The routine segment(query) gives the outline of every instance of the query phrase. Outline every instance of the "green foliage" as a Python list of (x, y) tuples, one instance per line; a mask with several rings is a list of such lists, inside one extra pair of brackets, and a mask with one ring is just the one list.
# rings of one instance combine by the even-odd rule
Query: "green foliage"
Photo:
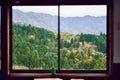
[(82, 33), (78, 36), (80, 36), (80, 41), (83, 42), (90, 42), (94, 43), (97, 47), (98, 51), (101, 52), (106, 53), (106, 43), (107, 45), (106, 40), (107, 42), (106, 38), (106, 34), (100, 33), (100, 35), (88, 34), (84, 34)]
[(82, 42), (86, 41), (84, 42), (94, 42), (96, 38), (96, 35), (92, 34), (86, 34), (80, 33), (82, 34), (78, 36), (80, 36), (80, 41)]
[[(31, 25), (27, 25), (13, 24), (12, 29), (12, 54), (13, 66), (15, 65), (28, 67), (30, 69), (43, 69), (47, 70), (52, 68), (53, 67), (57, 69), (58, 67), (58, 48), (57, 33), (51, 31), (43, 28), (38, 28)], [(106, 53), (106, 35), (101, 33), (100, 34), (100, 35), (89, 34), (85, 34), (81, 33), (80, 35), (76, 35), (68, 33), (61, 33), (60, 44), (60, 68), (63, 69), (72, 69), (70, 70), (79, 69), (90, 69), (88, 70), (97, 69), (106, 69), (106, 54), (102, 54), (105, 53)]]
[(97, 37), (95, 41), (95, 45), (97, 45), (98, 51), (105, 53), (106, 53), (106, 46), (107, 42), (106, 44), (107, 39), (106, 41), (106, 35), (101, 33), (99, 34), (101, 35)]
[(53, 67), (57, 68), (57, 49), (56, 47), (57, 41), (55, 40), (56, 38), (53, 32), (42, 28), (37, 28), (30, 25), (26, 25), (14, 24), (12, 27), (12, 45), (13, 45), (12, 47), (13, 51), (12, 49), (13, 54), (12, 52), (13, 58), (12, 57), (13, 61), (13, 65), (23, 65), (29, 68), (30, 69), (38, 68), (45, 69), (49, 69)]

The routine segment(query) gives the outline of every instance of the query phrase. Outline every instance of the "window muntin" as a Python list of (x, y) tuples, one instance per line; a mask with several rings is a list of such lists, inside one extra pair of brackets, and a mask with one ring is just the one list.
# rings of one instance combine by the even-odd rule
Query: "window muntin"
[(57, 39), (58, 29), (57, 25), (58, 25), (57, 19), (58, 11), (58, 7), (56, 6), (13, 6), (12, 9), (12, 20), (13, 18), (12, 25), (12, 69), (17, 70), (24, 70), (22, 69), (29, 70), (49, 70), (54, 67), (55, 68), (57, 69), (58, 65), (58, 55), (57, 57), (58, 52), (58, 48), (57, 47), (58, 43)]
[[(56, 65), (53, 65), (49, 64), (52, 66), (48, 67), (50, 68), (46, 67), (46, 62), (45, 65), (44, 63), (45, 67), (44, 69), (42, 68), (33, 68), (32, 66), (28, 65), (30, 68), (22, 66), (15, 66), (14, 65), (12, 69), (15, 69), (13, 70), (17, 69), (24, 70), (22, 69), (29, 70), (31, 69), (34, 70), (32, 69), (36, 70), (34, 69), (43, 70), (48, 70), (52, 68), (53, 67), (57, 69), (58, 67), (58, 63), (59, 65), (60, 64), (60, 70), (77, 70), (75, 69), (80, 70), (100, 70), (102, 68), (98, 69), (100, 68), (95, 69), (91, 68), (88, 68), (92, 66), (87, 67), (89, 66), (87, 66), (86, 68), (78, 68), (78, 64), (77, 63), (81, 64), (80, 63), (80, 58), (79, 59), (75, 57), (79, 57), (79, 56), (76, 55), (76, 52), (74, 56), (73, 54), (74, 58), (73, 56), (74, 59), (67, 58), (69, 51), (67, 53), (67, 50), (60, 48), (60, 60), (61, 62), (59, 63), (58, 62), (58, 58), (57, 60), (56, 58), (57, 56), (53, 54), (51, 55), (55, 57), (53, 58), (56, 59), (56, 63)], [(61, 13), (62, 15), (62, 7), (64, 8), (65, 6), (60, 6), (60, 15), (57, 16), (60, 16), (60, 22), (58, 22), (58, 18), (56, 18), (56, 22), (55, 22), (56, 24), (60, 23), (59, 28), (60, 28), (60, 35), (61, 33), (60, 40), (60, 47), (62, 46), (62, 42), (61, 40), (63, 37), (63, 36), (67, 38), (64, 34), (62, 37), (62, 34), (64, 30), (64, 29), (68, 28), (66, 29), (70, 28), (66, 25), (66, 27), (61, 26), (65, 24), (62, 23), (64, 23), (64, 19), (63, 21), (61, 17), (62, 17)], [(33, 41), (36, 37), (34, 33), (31, 32), (29, 35), (30, 36), (26, 36), (30, 39), (32, 39), (28, 41), (33, 44), (34, 41)], [(104, 64), (104, 69), (103, 68), (102, 70), (107, 70), (106, 69), (106, 66), (107, 64), (105, 60), (107, 60), (106, 56), (104, 55), (99, 55), (103, 57), (104, 57), (104, 61), (103, 61), (105, 65)], [(23, 25), (26, 24), (24, 23), (21, 25), (27, 27), (31, 26), (32, 28), (32, 25), (29, 25), (31, 23), (27, 23), (28, 22), (30, 21), (26, 21), (26, 22), (27, 24), (28, 25)], [(53, 33), (56, 35), (55, 39), (56, 38), (55, 43), (56, 45), (54, 46), (58, 46), (57, 43), (58, 45), (57, 39), (57, 32)], [(16, 64), (18, 63), (14, 61), (20, 57), (16, 58), (12, 57), (12, 58), (14, 62), (11, 63)], [(13, 34), (12, 39), (13, 42), (12, 43), (13, 46), (14, 44), (15, 37)], [(77, 46), (78, 45), (79, 48), (81, 44), (81, 43), (82, 42), (80, 42), (76, 43), (76, 48)], [(71, 64), (72, 61), (75, 66), (75, 68), (71, 67), (72, 66), (68, 64)], [(84, 49), (87, 50), (85, 51), (89, 51), (91, 49), (88, 47)], [(28, 48), (32, 51), (34, 51), (30, 49), (35, 46), (31, 46)], [(18, 51), (16, 50), (14, 50), (14, 45), (12, 51), (12, 53), (15, 51)], [(62, 59), (64, 60), (64, 58), (68, 59), (64, 62), (63, 60), (62, 62)], [(76, 23), (75, 21), (71, 21), (72, 24), (74, 22), (75, 25)], [(28, 62), (29, 63), (30, 63), (29, 61), (32, 59), (28, 58)], [(106, 26), (105, 27), (104, 30), (106, 31), (107, 26)], [(25, 62), (23, 61), (27, 60), (27, 58), (26, 58), (22, 61)], [(69, 24), (71, 22), (65, 21)], [(25, 41), (24, 45), (26, 44), (28, 47), (28, 43), (27, 45)], [(73, 29), (73, 31), (75, 32), (74, 30), (78, 30), (77, 29)], [(17, 23), (21, 23), (19, 21), (19, 19)], [(80, 38), (79, 37), (78, 34), (76, 37)], [(23, 52), (26, 51), (28, 50), (23, 50)], [(69, 67), (70, 68), (67, 68), (67, 64)], [(106, 22), (105, 22), (105, 25), (108, 23)], [(16, 26), (16, 24), (12, 24), (15, 26)], [(56, 54), (57, 52), (57, 47), (56, 49)], [(49, 59), (48, 57), (45, 61)], [(57, 28), (56, 26), (56, 30), (59, 30), (57, 29), (58, 27)], [(71, 13), (73, 12), (69, 12), (69, 14)], [(83, 41), (82, 44), (84, 44), (84, 43)], [(106, 10), (105, 10), (106, 12), (108, 11)], [(52, 17), (50, 20), (52, 19), (53, 21)], [(73, 35), (75, 34), (73, 33), (72, 33)], [(22, 46), (21, 46), (22, 48), (24, 47)], [(75, 49), (73, 48), (72, 48), (73, 50)], [(12, 55), (14, 56), (14, 55), (13, 53)], [(49, 53), (48, 56), (50, 56)], [(20, 67), (21, 67), (23, 68), (18, 68)], [(13, 18), (14, 20), (14, 15)], [(61, 53), (63, 52), (64, 54)], [(85, 66), (84, 64), (83, 67)], [(57, 5), (56, 7), (58, 7)], [(59, 10), (55, 10), (57, 11)], [(55, 12), (57, 13), (59, 12)], [(18, 24), (17, 26), (19, 26)], [(52, 28), (51, 26), (50, 28)], [(51, 46), (50, 48), (52, 48)], [(46, 50), (45, 48), (44, 50)], [(16, 56), (18, 56), (17, 54)], [(90, 65), (89, 63), (88, 65)], [(65, 65), (65, 69), (64, 67)], [(18, 67), (16, 68), (14, 67)], [(24, 21), (24, 18), (23, 19)], [(12, 31), (13, 33), (13, 30)], [(84, 34), (84, 31), (83, 32)], [(78, 44), (79, 43), (79, 46)], [(82, 60), (82, 57), (81, 58)], [(89, 62), (89, 59), (88, 60)], [(54, 61), (53, 62), (54, 64)]]
[(108, 56), (107, 49), (107, 6), (105, 5), (64, 5), (60, 6), (60, 38), (61, 44), (60, 42), (60, 47), (61, 53), (60, 51), (61, 57), (61, 69), (64, 70), (106, 70), (107, 66), (107, 54)]
[(0, 7), (0, 71), (1, 69), (1, 5)]

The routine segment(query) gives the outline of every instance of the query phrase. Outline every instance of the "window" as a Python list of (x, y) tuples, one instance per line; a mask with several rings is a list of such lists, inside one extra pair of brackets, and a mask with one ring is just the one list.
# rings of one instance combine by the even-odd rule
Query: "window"
[[(26, 77), (27, 76), (37, 77), (38, 76), (50, 77), (51, 73), (53, 74), (55, 73), (49, 72), (54, 70), (56, 72), (57, 70), (56, 77), (61, 77), (65, 76), (72, 77), (81, 77), (79, 76), (86, 77), (90, 75), (83, 75), (87, 73), (92, 75), (89, 76), (96, 76), (94, 75), (104, 76), (108, 77), (111, 72), (112, 54), (112, 40), (109, 40), (113, 38), (112, 37), (112, 23), (110, 23), (112, 19), (111, 10), (112, 10), (110, 4), (98, 2), (99, 4), (95, 3), (85, 4), (77, 3), (70, 5), (72, 4), (67, 4), (63, 3), (59, 4), (55, 3), (54, 5), (50, 3), (46, 4), (40, 3), (39, 6), (36, 2), (36, 5), (32, 5), (32, 3), (31, 2), (27, 4), (23, 2), (23, 5), (22, 6), (20, 2), (15, 3), (11, 3), (13, 4), (9, 6), (8, 13), (8, 24), (9, 22), (8, 31), (8, 74), (14, 76), (18, 74), (21, 74), (18, 76), (23, 76), (27, 73)], [(35, 75), (30, 74), (35, 72)], [(40, 73), (42, 74), (37, 74)]]
[(108, 54), (106, 48), (107, 50), (107, 20), (107, 6), (105, 5), (63, 5), (61, 6), (60, 7), (60, 39), (61, 41), (60, 46), (61, 53), (60, 51), (61, 61), (61, 68), (67, 70), (65, 69), (70, 70), (106, 70), (107, 62), (106, 64), (107, 58), (106, 59), (107, 55)]
[[(106, 70), (107, 62), (107, 43), (107, 25), (106, 21), (107, 15), (107, 9), (106, 5), (68, 5), (64, 6), (60, 5), (59, 15), (60, 17), (60, 21), (59, 23), (58, 20), (58, 6), (13, 6), (12, 9), (12, 20), (13, 18), (12, 27), (12, 69), (28, 69), (28, 70), (32, 69), (45, 70), (49, 70), (52, 68), (54, 68), (62, 70)], [(58, 25), (60, 30), (60, 37), (58, 34), (59, 30), (58, 29)], [(61, 39), (59, 43), (59, 40), (56, 39)], [(58, 24), (58, 23), (61, 25), (59, 26)], [(58, 45), (60, 45), (60, 49), (59, 47)], [(60, 51), (59, 53), (57, 52)]]

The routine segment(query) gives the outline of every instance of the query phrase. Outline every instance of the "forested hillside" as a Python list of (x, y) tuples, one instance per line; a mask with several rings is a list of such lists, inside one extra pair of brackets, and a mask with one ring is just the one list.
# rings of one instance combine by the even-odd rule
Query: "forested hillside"
[[(42, 28), (40, 28), (29, 25), (13, 24), (12, 29), (12, 55), (13, 65), (13, 69), (50, 69), (53, 67), (58, 68), (58, 41), (57, 32), (55, 32)], [(82, 34), (84, 33), (79, 34), (75, 34), (65, 33), (61, 32), (60, 43), (60, 65), (61, 69), (94, 69), (94, 70), (98, 69), (102, 69), (102, 70), (106, 69), (106, 34), (100, 33), (99, 35), (91, 34)]]
[(49, 31), (45, 29), (41, 28), (37, 28), (30, 25), (25, 26), (25, 25), (14, 24), (12, 28), (12, 35), (13, 33), (12, 40), (13, 48), (12, 52), (13, 58), (13, 65), (20, 65), (28, 67), (30, 69), (36, 68), (43, 69), (49, 69), (54, 66), (55, 67), (57, 68), (57, 41), (56, 37), (52, 31)]

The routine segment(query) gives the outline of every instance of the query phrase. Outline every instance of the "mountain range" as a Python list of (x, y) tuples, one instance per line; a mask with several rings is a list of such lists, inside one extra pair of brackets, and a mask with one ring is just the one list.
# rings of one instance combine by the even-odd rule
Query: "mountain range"
[[(88, 15), (81, 17), (60, 17), (60, 31), (62, 32), (66, 32), (74, 34), (86, 33), (95, 34), (99, 34), (100, 32), (105, 33), (106, 33), (106, 29), (107, 25), (106, 16), (100, 16), (96, 17)], [(13, 11), (12, 15), (13, 21), (12, 21), (13, 23), (26, 24), (26, 25), (30, 24), (34, 26), (39, 27), (45, 28), (49, 30), (51, 30), (57, 32), (58, 30), (58, 16), (53, 15), (45, 13), (28, 12), (24, 12), (16, 9), (13, 9)]]

